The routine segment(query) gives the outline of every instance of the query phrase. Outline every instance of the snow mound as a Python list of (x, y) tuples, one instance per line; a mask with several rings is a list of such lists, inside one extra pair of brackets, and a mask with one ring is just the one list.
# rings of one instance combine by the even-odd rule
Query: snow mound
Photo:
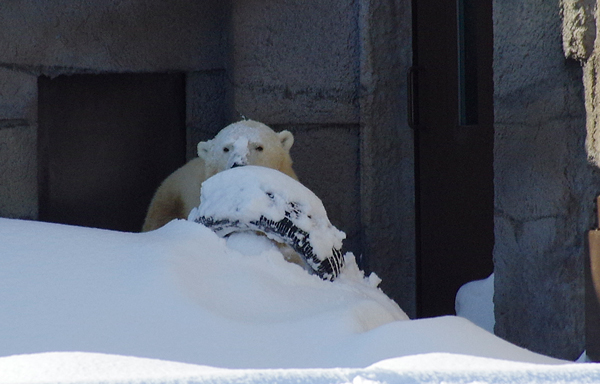
[(472, 281), (463, 285), (458, 291), (456, 296), (455, 309), (457, 315), (466, 318), (491, 333), (494, 332), (495, 321), (493, 297), (494, 293), (494, 274), (492, 273), (488, 278), (480, 280)]
[(325, 279), (332, 280), (339, 274), (343, 263), (341, 248), (345, 234), (331, 224), (321, 201), (314, 193), (297, 181), (279, 171), (259, 166), (246, 166), (230, 169), (216, 174), (203, 183), (201, 194), (201, 204), (190, 213), (188, 220), (200, 223), (212, 229), (222, 237), (237, 231), (261, 231), (269, 238), (289, 245), (304, 258), (307, 264), (316, 274)]
[(263, 237), (240, 234), (226, 240), (202, 225), (184, 220), (174, 221), (155, 231), (143, 233), (129, 233), (0, 218), (0, 356), (49, 352), (78, 351), (142, 357), (230, 368), (305, 368), (366, 367), (381, 360), (408, 355), (443, 352), (517, 361), (553, 364), (561, 361), (530, 352), (500, 339), (460, 317), (445, 317), (410, 321), (399, 307), (375, 286), (380, 280), (374, 275), (365, 278), (349, 254), (339, 278), (330, 283), (310, 274), (297, 265), (285, 262), (275, 246)]
[(349, 254), (346, 259), (347, 263), (336, 282), (329, 282), (309, 274), (299, 266), (285, 261), (274, 245), (263, 237), (243, 233), (226, 241), (202, 225), (184, 220), (176, 220), (155, 231), (144, 233), (128, 233), (20, 220), (0, 219), (0, 355), (61, 351), (85, 351), (154, 358), (224, 367), (317, 367), (373, 363), (372, 356), (363, 355), (345, 363), (346, 353), (339, 349), (340, 343), (387, 323), (408, 319), (404, 312), (376, 286), (378, 279), (374, 276), (365, 278)]

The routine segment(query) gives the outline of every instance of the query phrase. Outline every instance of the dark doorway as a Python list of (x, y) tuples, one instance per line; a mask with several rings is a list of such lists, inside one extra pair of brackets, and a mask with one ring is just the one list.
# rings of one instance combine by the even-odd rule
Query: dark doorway
[(492, 252), (494, 239), (493, 230), (493, 151), (492, 0), (457, 0), (453, 1), (413, 0), (414, 65), (409, 80), (412, 84), (411, 123), (415, 130), (418, 277), (417, 292), (417, 313), (420, 318), (454, 313), (454, 300), (458, 288), (466, 282), (487, 277), (493, 271)]
[(40, 77), (38, 81), (39, 95), (39, 135), (38, 140), (40, 199), (39, 218), (44, 221), (125, 231), (140, 231), (146, 210), (155, 189), (166, 176), (185, 162), (185, 80), (183, 74), (103, 74), (62, 76), (54, 78)]

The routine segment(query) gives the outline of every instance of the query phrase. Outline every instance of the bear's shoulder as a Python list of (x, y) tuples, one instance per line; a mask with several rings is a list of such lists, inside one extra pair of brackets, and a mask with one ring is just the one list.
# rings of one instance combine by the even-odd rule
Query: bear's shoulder
[(196, 157), (185, 164), (170, 175), (163, 183), (168, 190), (181, 195), (182, 200), (184, 201), (183, 208), (185, 212), (184, 217), (193, 208), (199, 204), (200, 192), (201, 183), (208, 178), (206, 166), (204, 159)]
[(198, 157), (191, 160), (179, 168), (170, 175), (160, 184), (153, 197), (148, 210), (143, 226), (142, 231), (147, 231), (159, 228), (175, 218), (185, 219), (192, 208), (199, 204), (200, 198), (200, 190), (202, 182), (206, 179), (206, 169), (204, 160)]

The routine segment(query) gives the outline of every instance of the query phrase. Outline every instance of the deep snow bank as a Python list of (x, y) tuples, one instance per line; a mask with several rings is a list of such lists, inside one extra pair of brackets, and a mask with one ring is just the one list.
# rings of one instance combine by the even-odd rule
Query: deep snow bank
[(316, 369), (271, 369), (267, 370), (245, 369), (233, 370), (139, 358), (88, 353), (44, 353), (0, 358), (0, 374), (2, 383), (34, 384), (49, 383), (57, 384), (100, 383), (112, 384), (145, 383), (149, 384), (208, 383), (214, 384), (227, 383), (264, 384), (321, 383), (325, 384), (346, 383), (360, 384), (407, 383), (595, 383), (600, 382), (600, 367), (595, 364), (570, 364), (554, 366), (513, 362), (470, 356), (438, 353), (403, 357), (386, 360), (362, 369), (350, 368)]
[(336, 355), (335, 346), (347, 338), (389, 322), (408, 319), (403, 311), (375, 286), (376, 279), (364, 279), (351, 258), (341, 277), (335, 282), (324, 281), (296, 265), (284, 261), (282, 255), (266, 238), (252, 235), (235, 237), (232, 246), (201, 225), (183, 220), (175, 221), (156, 231), (136, 234), (27, 221), (0, 219), (0, 326), (0, 355), (50, 351), (91, 351), (150, 357), (231, 367), (328, 366), (334, 362), (327, 355)]
[(228, 243), (200, 224), (181, 220), (149, 233), (137, 234), (0, 218), (0, 356), (42, 352), (69, 351), (95, 352), (153, 358), (230, 368), (364, 367), (387, 358), (433, 352), (457, 353), (519, 361), (554, 363), (558, 361), (522, 349), (501, 340), (461, 318), (452, 317), (407, 321), (404, 312), (375, 286), (377, 278), (364, 278), (350, 257), (339, 278), (335, 282), (324, 281), (296, 265), (285, 262), (277, 249), (262, 236), (237, 236)]

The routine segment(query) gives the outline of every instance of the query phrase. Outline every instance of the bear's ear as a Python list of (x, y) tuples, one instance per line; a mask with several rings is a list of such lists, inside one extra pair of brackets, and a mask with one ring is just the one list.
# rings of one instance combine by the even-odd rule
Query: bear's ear
[(208, 157), (212, 142), (212, 140), (208, 140), (210, 141), (203, 142), (199, 142), (197, 146), (197, 148), (198, 156), (203, 159), (206, 160)]
[(287, 151), (289, 151), (292, 146), (294, 142), (294, 138), (292, 133), (286, 130), (285, 130), (278, 133), (278, 136), (283, 148)]

